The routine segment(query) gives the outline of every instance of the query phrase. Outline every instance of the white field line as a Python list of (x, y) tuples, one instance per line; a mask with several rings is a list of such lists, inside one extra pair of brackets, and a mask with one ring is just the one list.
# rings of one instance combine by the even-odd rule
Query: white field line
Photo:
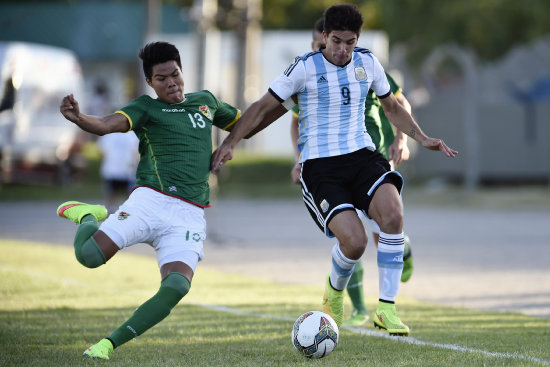
[[(390, 340), (415, 345), (431, 347), (474, 354), (479, 354), (491, 357), (517, 360), (521, 360), (539, 363), (550, 366), (550, 360), (533, 357), (515, 353), (508, 353), (492, 352), (474, 348), (466, 347), (454, 344), (446, 344), (427, 342), (411, 337), (403, 337), (391, 336), (387, 333), (358, 327), (340, 327), (343, 329), (358, 334), (374, 337), (384, 338)], [(195, 303), (190, 303), (196, 306), (216, 311), (221, 312), (244, 316), (263, 318), (285, 321), (294, 322), (294, 319), (287, 317), (258, 313), (239, 310), (224, 306)]]

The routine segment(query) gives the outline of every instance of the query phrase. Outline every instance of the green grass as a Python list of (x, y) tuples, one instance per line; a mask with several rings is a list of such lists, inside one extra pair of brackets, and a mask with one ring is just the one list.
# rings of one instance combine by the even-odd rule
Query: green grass
[[(535, 318), (519, 314), (484, 312), (426, 304), (409, 299), (399, 299), (400, 314), (413, 330), (409, 342), (384, 337), (370, 326), (361, 329), (366, 335), (348, 330), (341, 330), (339, 347), (330, 356), (318, 361), (307, 360), (294, 351), (290, 338), (293, 320), (305, 311), (318, 309), (323, 288), (319, 287), (279, 284), (256, 278), (220, 272), (199, 265), (190, 292), (165, 320), (138, 338), (118, 348), (108, 364), (114, 366), (339, 366), (535, 366), (550, 364), (550, 320)], [(81, 357), (83, 350), (103, 337), (128, 318), (135, 308), (155, 293), (160, 281), (155, 258), (121, 253), (99, 269), (86, 269), (79, 265), (69, 247), (5, 240), (0, 240), (0, 327), (0, 366), (69, 366), (98, 364)], [(367, 294), (367, 301), (371, 311), (375, 306), (376, 296)], [(209, 308), (203, 305), (224, 306), (226, 311)]]

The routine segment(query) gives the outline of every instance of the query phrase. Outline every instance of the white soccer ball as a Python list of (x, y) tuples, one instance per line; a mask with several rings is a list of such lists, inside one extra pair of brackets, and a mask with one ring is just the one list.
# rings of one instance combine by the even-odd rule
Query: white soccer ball
[(320, 311), (310, 311), (301, 315), (295, 322), (291, 335), (293, 344), (296, 349), (307, 358), (323, 358), (332, 352), (338, 344), (339, 334), (339, 329), (332, 317), (327, 314)]

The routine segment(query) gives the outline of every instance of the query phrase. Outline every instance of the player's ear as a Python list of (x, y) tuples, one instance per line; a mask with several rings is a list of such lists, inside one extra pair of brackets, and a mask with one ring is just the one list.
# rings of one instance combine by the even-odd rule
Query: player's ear
[(145, 78), (147, 84), (151, 87), (152, 87), (152, 83), (151, 79), (147, 78)]

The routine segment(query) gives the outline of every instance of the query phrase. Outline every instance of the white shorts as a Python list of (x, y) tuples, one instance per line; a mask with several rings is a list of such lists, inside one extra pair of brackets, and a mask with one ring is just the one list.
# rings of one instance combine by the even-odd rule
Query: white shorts
[(134, 190), (126, 201), (102, 223), (99, 229), (105, 233), (120, 249), (139, 243), (148, 243), (155, 249), (159, 268), (165, 264), (176, 261), (180, 261), (192, 268), (194, 272), (198, 263), (203, 257), (203, 242), (206, 237), (206, 222), (204, 218), (204, 209), (176, 198), (166, 195), (145, 187), (141, 187)]

